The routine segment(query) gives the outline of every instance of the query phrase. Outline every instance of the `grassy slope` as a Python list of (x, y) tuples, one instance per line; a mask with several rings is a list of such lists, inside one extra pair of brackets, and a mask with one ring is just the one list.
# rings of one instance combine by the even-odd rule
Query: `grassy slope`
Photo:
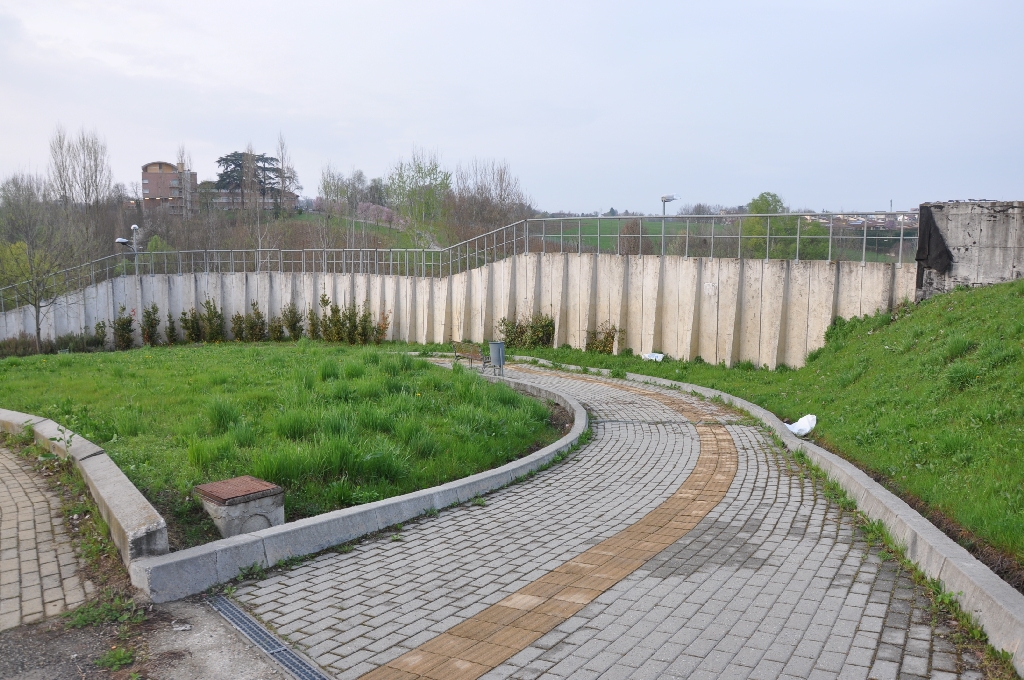
[(817, 414), (818, 424), (813, 436), (823, 445), (887, 479), (888, 484), (950, 517), (984, 541), (1024, 562), (1024, 286), (1024, 282), (954, 292), (900, 311), (895, 321), (887, 314), (834, 325), (827, 344), (800, 370), (759, 371), (750, 365), (733, 368), (667, 360), (659, 364), (630, 357), (596, 355), (571, 349), (516, 351), (569, 364), (617, 369), (680, 380), (718, 389), (752, 401), (791, 421), (807, 413)]
[(179, 548), (217, 538), (211, 523), (189, 495), (193, 485), (248, 473), (286, 486), (286, 513), (293, 519), (439, 484), (505, 463), (535, 445), (555, 440), (559, 434), (546, 422), (550, 414), (543, 405), (468, 372), (446, 370), (422, 361), (375, 351), (303, 341), (297, 344), (224, 345), (144, 348), (127, 352), (10, 358), (0, 362), (0, 401), (4, 408), (45, 415), (104, 447), (125, 473), (166, 516)]

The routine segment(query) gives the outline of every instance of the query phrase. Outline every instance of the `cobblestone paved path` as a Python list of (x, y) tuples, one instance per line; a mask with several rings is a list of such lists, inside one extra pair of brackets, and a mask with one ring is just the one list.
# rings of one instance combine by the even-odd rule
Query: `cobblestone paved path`
[(530, 480), (490, 495), (485, 506), (466, 505), (410, 525), (391, 539), (363, 542), (346, 554), (328, 554), (238, 591), (238, 599), (338, 678), (598, 678), (933, 678), (978, 677), (932, 620), (926, 596), (894, 562), (880, 559), (878, 549), (869, 547), (849, 514), (833, 503), (758, 428), (714, 404), (669, 389), (629, 382), (519, 367), (508, 375), (576, 396), (594, 416), (592, 442), (573, 457)]
[(59, 498), (48, 489), (43, 481), (10, 451), (0, 448), (0, 631), (55, 615), (84, 601), (86, 596), (85, 586), (78, 572), (78, 560), (64, 525)]

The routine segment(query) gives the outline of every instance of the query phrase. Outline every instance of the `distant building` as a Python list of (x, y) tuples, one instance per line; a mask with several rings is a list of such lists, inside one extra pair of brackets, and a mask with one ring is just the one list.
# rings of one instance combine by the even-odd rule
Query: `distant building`
[(165, 208), (172, 214), (182, 215), (186, 210), (191, 213), (198, 209), (197, 195), (198, 191), (197, 173), (185, 170), (183, 164), (164, 162), (151, 162), (142, 166), (142, 188), (143, 208), (147, 210)]
[[(242, 192), (238, 189), (217, 189), (213, 181), (204, 181), (201, 188), (203, 206), (208, 205), (214, 209), (227, 210), (238, 210), (243, 208)], [(275, 210), (278, 206), (277, 189), (268, 189), (265, 195), (260, 196), (260, 205), (262, 209), (268, 211)], [(295, 210), (299, 201), (299, 197), (296, 193), (289, 191), (283, 191), (280, 197), (280, 208), (287, 211)], [(251, 198), (247, 196), (245, 202), (250, 205)]]

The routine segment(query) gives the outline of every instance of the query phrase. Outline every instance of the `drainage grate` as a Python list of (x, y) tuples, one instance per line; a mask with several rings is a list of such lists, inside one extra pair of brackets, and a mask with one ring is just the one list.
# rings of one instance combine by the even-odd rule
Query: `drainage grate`
[(329, 678), (282, 643), (279, 639), (224, 596), (218, 595), (209, 599), (210, 605), (237, 629), (295, 677), (299, 680), (330, 680)]

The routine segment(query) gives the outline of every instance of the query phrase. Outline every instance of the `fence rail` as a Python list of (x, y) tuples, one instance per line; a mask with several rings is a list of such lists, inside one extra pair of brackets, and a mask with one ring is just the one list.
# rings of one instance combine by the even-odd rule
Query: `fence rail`
[(273, 272), (359, 273), (437, 277), (450, 275), (523, 253), (597, 253), (627, 255), (674, 255), (688, 257), (727, 257), (904, 263), (913, 260), (918, 238), (917, 212), (890, 212), (886, 213), (807, 213), (692, 216), (638, 216), (543, 218), (523, 220), (445, 248), (438, 249), (218, 250), (127, 253), (111, 255), (55, 274), (33, 288), (30, 282), (0, 288), (0, 313), (31, 302), (33, 290), (45, 290), (44, 298), (51, 299), (119, 276), (138, 274), (179, 274)]

